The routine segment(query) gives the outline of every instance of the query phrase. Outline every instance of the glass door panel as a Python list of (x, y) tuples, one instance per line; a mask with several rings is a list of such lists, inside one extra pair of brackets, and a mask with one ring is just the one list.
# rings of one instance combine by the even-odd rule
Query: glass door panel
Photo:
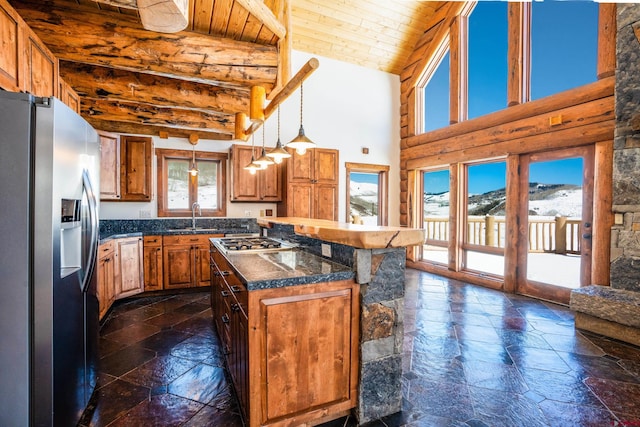
[(422, 259), (443, 264), (448, 264), (448, 253), (450, 206), (450, 193), (449, 189), (450, 177), (449, 170), (429, 171), (422, 172), (423, 203), (422, 228), (425, 229), (426, 237), (422, 253)]
[(504, 276), (505, 218), (506, 196), (506, 161), (495, 162), (467, 165), (466, 170), (467, 184), (466, 201), (466, 211), (463, 252), (463, 268), (499, 276)]
[(566, 150), (523, 156), (521, 167), (529, 177), (521, 182), (524, 187), (519, 190), (527, 193), (527, 206), (522, 208), (521, 212), (527, 212), (524, 222), (526, 239), (520, 246), (520, 252), (527, 254), (521, 258), (524, 262), (523, 268), (526, 273), (519, 280), (517, 287), (518, 292), (536, 297), (568, 304), (571, 290), (587, 284), (590, 280), (591, 260), (591, 240), (593, 173), (593, 147), (581, 147)]
[(379, 173), (352, 172), (350, 172), (349, 195), (351, 222), (356, 224), (379, 225), (378, 219), (379, 207)]

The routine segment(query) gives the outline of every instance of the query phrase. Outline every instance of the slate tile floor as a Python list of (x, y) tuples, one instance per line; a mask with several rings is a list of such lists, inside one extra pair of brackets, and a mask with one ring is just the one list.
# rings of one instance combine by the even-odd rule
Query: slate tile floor
[[(404, 407), (402, 412), (371, 423), (367, 427), (420, 426), (492, 427), (509, 426), (607, 426), (640, 425), (640, 349), (595, 335), (574, 331), (572, 311), (562, 306), (463, 283), (422, 272), (407, 269), (403, 379)], [(238, 427), (242, 425), (220, 352), (220, 345), (212, 327), (208, 292), (172, 296), (139, 298), (115, 306), (101, 330), (101, 369), (97, 389), (81, 422), (82, 426), (198, 426)], [(356, 420), (348, 418), (326, 423), (323, 427), (357, 426)]]

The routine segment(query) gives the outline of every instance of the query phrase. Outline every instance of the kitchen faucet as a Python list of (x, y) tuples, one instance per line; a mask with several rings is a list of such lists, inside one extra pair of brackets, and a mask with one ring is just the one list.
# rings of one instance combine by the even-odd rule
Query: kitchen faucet
[(192, 205), (192, 229), (194, 229), (196, 228), (196, 224), (195, 213), (197, 207), (200, 216), (202, 215), (201, 208), (198, 202), (194, 202)]

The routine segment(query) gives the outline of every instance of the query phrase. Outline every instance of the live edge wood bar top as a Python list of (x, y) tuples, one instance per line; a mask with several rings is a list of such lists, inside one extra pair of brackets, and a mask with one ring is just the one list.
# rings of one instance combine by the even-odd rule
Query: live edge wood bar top
[(423, 244), (425, 237), (425, 231), (421, 229), (398, 227), (362, 225), (338, 222), (327, 220), (292, 217), (262, 217), (257, 220), (260, 226), (270, 228), (275, 224), (293, 225), (296, 234), (325, 241), (336, 243), (363, 249), (390, 248), (404, 247)]

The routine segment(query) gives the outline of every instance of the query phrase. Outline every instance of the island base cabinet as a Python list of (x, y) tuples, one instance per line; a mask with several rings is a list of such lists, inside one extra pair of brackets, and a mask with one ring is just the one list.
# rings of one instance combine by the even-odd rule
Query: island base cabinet
[(251, 403), (249, 410), (249, 426), (290, 426), (307, 424), (311, 425), (342, 416), (357, 405), (359, 325), (359, 285), (348, 280), (253, 291), (249, 291), (249, 399)]

